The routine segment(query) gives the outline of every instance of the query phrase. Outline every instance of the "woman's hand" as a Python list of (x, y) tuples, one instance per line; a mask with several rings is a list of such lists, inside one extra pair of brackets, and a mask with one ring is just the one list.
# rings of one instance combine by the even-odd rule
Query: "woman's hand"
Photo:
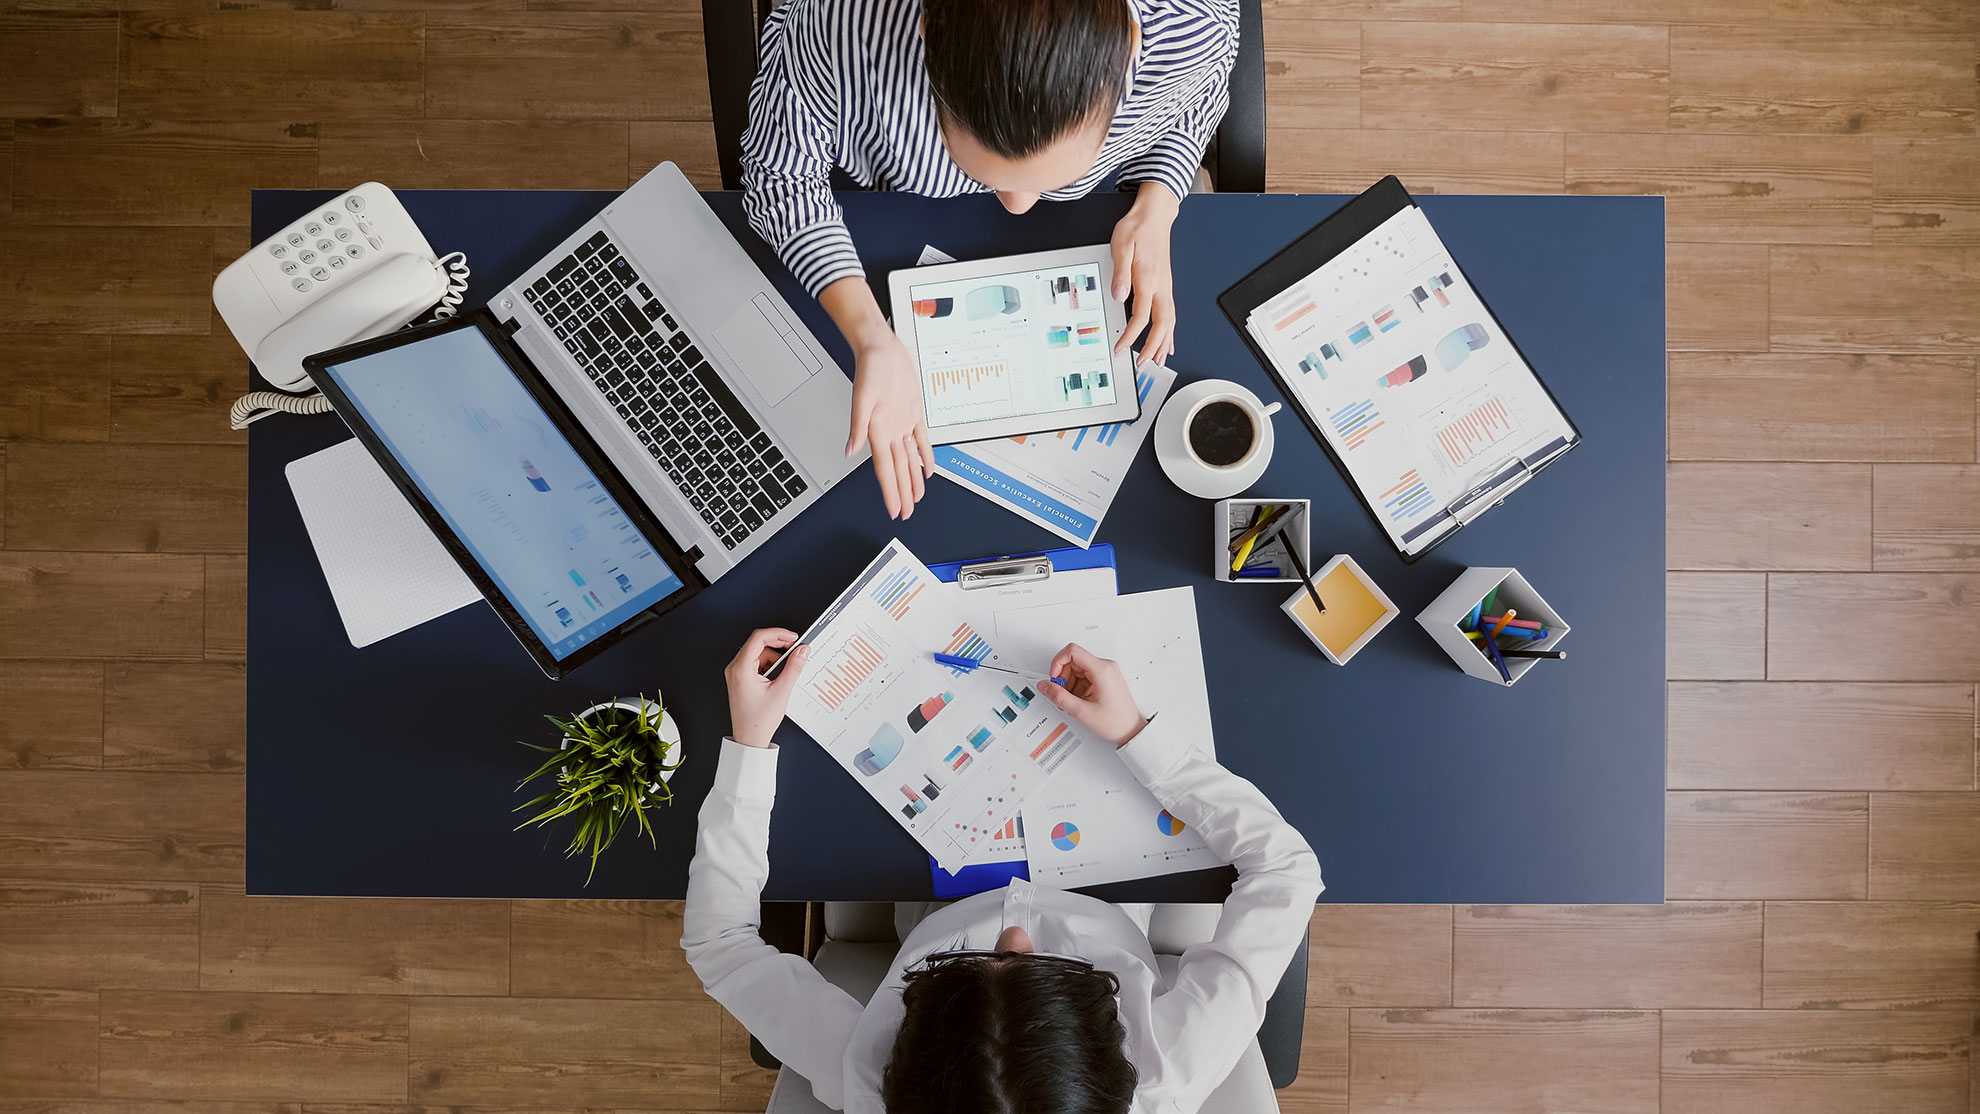
[(874, 469), (889, 517), (908, 518), (925, 491), (925, 478), (934, 475), (934, 456), (923, 413), (919, 377), (911, 358), (881, 311), (864, 278), (850, 277), (837, 280), (820, 292), (819, 301), (841, 330), (856, 357), (847, 456), (870, 444)]
[(925, 423), (918, 375), (910, 357), (897, 335), (888, 328), (855, 345), (855, 371), (848, 456), (870, 442), (874, 469), (890, 518), (911, 518), (915, 505), (925, 494), (925, 476), (932, 476), (934, 465), (932, 447)]
[(1141, 346), (1138, 364), (1163, 363), (1174, 350), (1175, 305), (1170, 260), (1170, 232), (1180, 204), (1168, 188), (1156, 182), (1143, 182), (1131, 210), (1117, 224), (1112, 237), (1114, 276), (1113, 298), (1124, 301), (1132, 290), (1132, 314), (1115, 349), (1116, 354), (1129, 348), (1146, 327), (1148, 336)]
[(1050, 666), (1052, 677), (1064, 681), (1062, 685), (1049, 680), (1038, 687), (1052, 702), (1087, 730), (1119, 747), (1134, 737), (1148, 722), (1139, 710), (1117, 662), (1095, 656), (1079, 644), (1067, 644), (1053, 659)]
[(799, 634), (782, 628), (763, 628), (753, 632), (725, 670), (732, 725), (731, 737), (743, 745), (768, 749), (775, 731), (783, 719), (808, 655), (809, 646), (798, 646), (790, 655), (784, 668), (773, 682), (762, 673), (776, 660), (781, 650), (797, 641)]

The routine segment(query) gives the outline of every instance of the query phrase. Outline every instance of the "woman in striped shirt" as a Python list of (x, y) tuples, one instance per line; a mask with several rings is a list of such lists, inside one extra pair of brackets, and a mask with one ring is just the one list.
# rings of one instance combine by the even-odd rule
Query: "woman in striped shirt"
[(915, 367), (875, 300), (830, 188), (835, 166), (862, 186), (945, 197), (992, 191), (1015, 214), (1040, 201), (1077, 198), (1110, 181), (1135, 192), (1135, 203), (1112, 234), (1116, 299), (1133, 296), (1132, 314), (1119, 344), (1124, 348), (1146, 329), (1140, 361), (1161, 362), (1173, 351), (1174, 312), (1168, 232), (1228, 100), (1227, 82), (1238, 44), (1237, 0), (787, 0), (766, 22), (743, 147), (745, 207), (753, 226), (835, 320), (857, 360), (848, 454), (869, 443), (886, 507), (893, 518), (910, 515), (935, 467)]

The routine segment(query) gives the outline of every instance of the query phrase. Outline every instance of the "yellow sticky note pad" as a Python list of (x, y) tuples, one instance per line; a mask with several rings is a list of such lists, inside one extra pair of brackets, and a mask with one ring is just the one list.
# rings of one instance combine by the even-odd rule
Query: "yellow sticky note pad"
[(1316, 572), (1315, 583), (1327, 609), (1322, 614), (1303, 587), (1281, 606), (1300, 628), (1335, 664), (1344, 664), (1370, 637), (1397, 614), (1395, 606), (1350, 558), (1340, 554)]

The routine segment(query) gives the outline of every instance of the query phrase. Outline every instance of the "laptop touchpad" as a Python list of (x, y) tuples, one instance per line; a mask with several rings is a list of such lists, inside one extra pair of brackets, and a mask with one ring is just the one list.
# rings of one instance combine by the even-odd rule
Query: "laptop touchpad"
[(809, 379), (822, 366), (796, 335), (781, 309), (760, 293), (716, 329), (715, 338), (731, 359), (731, 369), (751, 382), (768, 405), (774, 407)]

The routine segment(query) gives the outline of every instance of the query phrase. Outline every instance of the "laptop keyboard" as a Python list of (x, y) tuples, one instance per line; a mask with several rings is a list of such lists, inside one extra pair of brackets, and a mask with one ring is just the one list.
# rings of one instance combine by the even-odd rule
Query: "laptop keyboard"
[(734, 549), (808, 488), (796, 471), (636, 273), (604, 231), (598, 231), (525, 290), (527, 299), (726, 548)]

